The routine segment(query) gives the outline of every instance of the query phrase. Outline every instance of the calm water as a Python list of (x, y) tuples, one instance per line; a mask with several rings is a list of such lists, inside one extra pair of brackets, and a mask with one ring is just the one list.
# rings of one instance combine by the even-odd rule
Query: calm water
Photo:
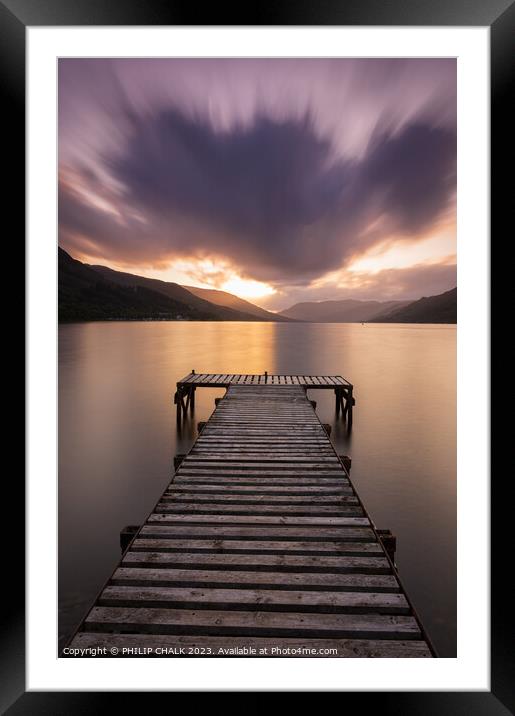
[(186, 451), (194, 439), (196, 421), (207, 419), (221, 390), (197, 390), (195, 419), (177, 436), (173, 398), (176, 382), (193, 368), (198, 372), (342, 374), (354, 384), (356, 400), (353, 431), (350, 438), (334, 415), (334, 394), (330, 391), (312, 391), (321, 420), (333, 424), (332, 438), (340, 452), (352, 456), (351, 477), (377, 527), (391, 529), (397, 537), (397, 559), (402, 580), (441, 656), (456, 656), (456, 424), (455, 388), (456, 326), (366, 324), (322, 324), (126, 322), (62, 325), (59, 334), (59, 615), (61, 644), (74, 628), (120, 558), (119, 532), (125, 525), (142, 523), (169, 481), (174, 454)]

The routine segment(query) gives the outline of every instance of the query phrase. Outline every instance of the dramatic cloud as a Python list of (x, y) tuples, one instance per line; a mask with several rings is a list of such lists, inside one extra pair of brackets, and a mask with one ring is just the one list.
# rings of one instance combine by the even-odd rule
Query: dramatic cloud
[[(388, 241), (414, 243), (453, 210), (456, 177), (455, 92), (455, 63), (446, 61), (344, 61), (321, 65), (317, 61), (291, 62), (182, 63), (178, 66), (172, 61), (158, 61), (157, 74), (146, 73), (143, 65), (107, 64), (81, 65), (81, 61), (65, 61), (61, 72), (60, 135), (62, 139), (59, 209), (60, 242), (74, 254), (121, 266), (165, 269), (179, 260), (211, 260), (230, 267), (245, 278), (265, 282), (278, 288), (309, 286), (329, 272), (351, 266), (354, 260)], [(79, 124), (85, 134), (74, 146), (71, 126), (78, 108), (69, 101), (75, 94), (83, 111)], [(189, 92), (178, 82), (182, 72), (199, 80)], [(288, 71), (299, 92), (293, 93), (286, 83)], [(336, 113), (328, 100), (329, 88), (333, 90)], [(82, 94), (70, 81), (82, 80)]]
[(414, 300), (424, 296), (434, 295), (445, 292), (456, 285), (456, 272), (455, 257), (449, 257), (449, 263), (419, 264), (403, 269), (385, 269), (372, 274), (364, 272), (353, 272), (348, 275), (345, 284), (329, 282), (323, 286), (301, 287), (286, 287), (273, 296), (263, 298), (260, 302), (264, 307), (273, 310), (284, 310), (298, 302), (351, 299), (368, 300)]

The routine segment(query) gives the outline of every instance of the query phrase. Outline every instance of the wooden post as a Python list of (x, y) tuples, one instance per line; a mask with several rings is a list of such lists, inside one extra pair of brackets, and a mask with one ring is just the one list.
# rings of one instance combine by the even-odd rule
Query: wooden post
[(190, 411), (192, 415), (194, 414), (195, 402), (195, 395), (196, 389), (194, 386), (190, 386)]
[(396, 538), (389, 529), (383, 530), (376, 529), (378, 535), (384, 547), (384, 548), (391, 560), (395, 567)]
[(186, 456), (185, 454), (176, 454), (174, 457), (174, 470), (176, 471)]
[(195, 386), (184, 384), (178, 384), (176, 392), (174, 395), (174, 403), (177, 407), (177, 424), (181, 425), (182, 418), (186, 418), (189, 409), (192, 415), (194, 414), (195, 400)]
[(123, 528), (120, 532), (120, 544), (121, 552), (124, 553), (128, 547), (135, 535), (139, 529), (139, 525), (130, 525)]
[(352, 461), (350, 456), (344, 455), (338, 455), (341, 460), (346, 470), (350, 473)]
[(182, 386), (178, 385), (176, 392), (174, 395), (174, 404), (176, 404), (176, 409), (177, 421), (178, 425), (180, 425), (182, 414), (181, 416), (182, 408)]
[(353, 407), (355, 403), (353, 396), (353, 389), (351, 385), (347, 392), (347, 405), (346, 407), (348, 419), (348, 429), (350, 430), (352, 426), (353, 418)]
[(264, 372), (265, 384), (267, 383), (268, 374), (267, 371)]
[(336, 404), (337, 404), (336, 411), (337, 417), (341, 409), (343, 420), (347, 422), (348, 431), (352, 426), (352, 408), (355, 404), (355, 400), (353, 397), (353, 386), (350, 385), (343, 388), (339, 388), (335, 389), (335, 393), (337, 393)]

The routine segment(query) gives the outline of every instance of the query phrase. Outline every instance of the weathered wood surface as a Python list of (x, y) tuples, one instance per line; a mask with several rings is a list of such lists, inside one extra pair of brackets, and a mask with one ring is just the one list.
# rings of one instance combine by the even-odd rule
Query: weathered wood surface
[(187, 455), (178, 462), (174, 478), (129, 547), (69, 646), (75, 649), (101, 647), (121, 649), (120, 656), (159, 656), (155, 649), (169, 650), (168, 656), (251, 656), (429, 657), (433, 654), (380, 540), (352, 486), (348, 474), (306, 396), (305, 386), (331, 387), (349, 384), (340, 376), (266, 376), (258, 376), (190, 374), (187, 384), (225, 386), (228, 390)]
[(362, 638), (372, 639), (379, 638), (421, 639), (420, 629), (414, 617), (380, 614), (356, 614), (285, 612), (274, 612), (235, 610), (147, 608), (129, 605), (125, 607), (93, 607), (85, 621), (86, 631), (113, 631), (115, 626), (118, 633), (140, 631), (138, 633), (245, 636), (283, 636), (313, 638), (319, 637)]
[(124, 567), (117, 569), (112, 577), (112, 584), (123, 586), (136, 586), (142, 584), (150, 586), (200, 586), (213, 584), (230, 588), (237, 586), (257, 589), (264, 586), (275, 589), (286, 589), (302, 587), (302, 589), (315, 589), (320, 586), (335, 590), (370, 591), (399, 591), (398, 583), (393, 575), (373, 575), (334, 573), (306, 573), (301, 571), (297, 573), (262, 571), (199, 569), (171, 569), (167, 568), (151, 569), (145, 564), (143, 568), (130, 568)]
[[(128, 551), (121, 562), (121, 568), (146, 566), (151, 569), (157, 566), (194, 569), (205, 568), (216, 570), (247, 570), (251, 566), (250, 575), (261, 570), (269, 572), (282, 571), (292, 571), (308, 573), (321, 572), (326, 572), (330, 574), (351, 573), (366, 574), (370, 570), (373, 574), (390, 573), (390, 566), (386, 559), (381, 556), (375, 558), (367, 557), (363, 558), (352, 556), (320, 556), (314, 557), (309, 555), (299, 556), (287, 554), (248, 554), (242, 555), (229, 553), (211, 554), (190, 553), (142, 552)], [(380, 548), (376, 548), (372, 553), (382, 555)]]
[[(304, 391), (315, 389), (332, 389), (335, 395), (335, 407), (337, 416), (341, 415), (350, 430), (352, 426), (352, 416), (355, 399), (353, 395), (353, 385), (346, 379), (338, 375), (325, 376), (317, 375), (307, 375), (251, 374), (198, 374), (193, 370), (178, 382), (174, 400), (177, 407), (177, 419), (179, 426), (182, 418), (187, 416), (188, 412), (193, 413), (197, 388), (207, 387), (218, 388), (242, 387), (253, 390), (263, 388), (300, 388)], [(316, 401), (310, 401), (305, 405), (282, 406), (276, 411), (276, 406), (247, 404), (240, 412), (240, 406), (227, 406), (223, 419), (225, 427), (229, 430), (241, 428), (241, 419), (261, 417), (260, 429), (264, 431), (272, 429), (279, 431), (286, 427), (288, 432), (280, 433), (284, 436), (292, 435), (294, 429), (298, 429), (307, 435), (303, 421), (309, 408), (316, 409)], [(214, 415), (210, 422), (212, 427), (220, 423), (220, 416)], [(198, 423), (199, 431), (204, 429), (205, 423)], [(214, 403), (218, 406), (222, 398), (216, 398)], [(267, 414), (263, 407), (271, 408)]]
[(338, 555), (342, 556), (365, 553), (376, 553), (383, 554), (382, 544), (378, 542), (347, 542), (340, 540), (334, 540), (330, 542), (305, 542), (293, 540), (287, 542), (275, 540), (264, 541), (256, 540), (249, 541), (239, 540), (213, 539), (185, 540), (178, 539), (170, 540), (150, 537), (134, 539), (130, 550), (137, 551), (153, 550), (158, 549), (162, 552), (169, 552), (176, 553), (182, 551), (197, 553), (252, 554), (257, 550), (264, 555), (270, 554), (289, 555)]
[(284, 375), (272, 374), (204, 374), (190, 373), (178, 382), (178, 385), (185, 385), (217, 387), (240, 386), (256, 387), (267, 386), (301, 386), (311, 388), (333, 388), (352, 385), (346, 379), (341, 376)]

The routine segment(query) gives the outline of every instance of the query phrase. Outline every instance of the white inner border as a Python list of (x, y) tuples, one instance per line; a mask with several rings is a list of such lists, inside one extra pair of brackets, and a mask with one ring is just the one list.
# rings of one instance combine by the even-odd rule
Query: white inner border
[[(28, 229), (28, 349), (27, 616), (27, 690), (275, 690), (489, 690), (489, 420), (488, 416), (489, 262), (489, 28), (293, 27), (279, 28), (166, 27), (27, 28)], [(221, 56), (458, 57), (458, 598), (458, 657), (454, 659), (371, 659), (140, 659), (60, 659), (56, 658), (57, 610), (57, 522), (56, 283), (56, 59), (60, 56), (119, 56), (212, 57)]]

